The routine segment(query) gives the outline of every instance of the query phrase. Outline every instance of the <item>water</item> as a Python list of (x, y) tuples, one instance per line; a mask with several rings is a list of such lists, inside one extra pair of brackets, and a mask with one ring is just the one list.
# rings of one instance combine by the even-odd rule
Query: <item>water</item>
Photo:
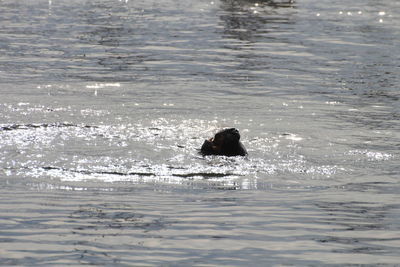
[[(400, 262), (399, 147), (400, 139), (399, 106), (400, 4), (396, 1), (300, 1), (121, 1), (113, 0), (83, 1), (20, 1), (2, 0), (0, 4), (0, 179), (1, 189), (0, 264), (26, 266), (63, 265), (172, 266), (319, 266), (323, 265), (394, 266)], [(238, 127), (250, 156), (244, 158), (201, 157), (197, 152), (203, 141), (223, 127)]]

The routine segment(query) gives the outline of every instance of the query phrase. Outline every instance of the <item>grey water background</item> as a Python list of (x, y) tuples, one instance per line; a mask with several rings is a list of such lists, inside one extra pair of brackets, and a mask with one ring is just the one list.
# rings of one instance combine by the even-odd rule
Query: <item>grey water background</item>
[[(400, 188), (399, 183), (400, 107), (399, 102), (400, 2), (393, 0), (369, 1), (365, 0), (229, 1), (195, 1), (41, 0), (21, 1), (1, 0), (0, 8), (0, 265), (37, 266), (53, 265), (164, 266), (394, 266), (400, 263)], [(223, 127), (238, 127), (249, 154), (247, 158), (201, 157), (197, 152), (203, 141)]]

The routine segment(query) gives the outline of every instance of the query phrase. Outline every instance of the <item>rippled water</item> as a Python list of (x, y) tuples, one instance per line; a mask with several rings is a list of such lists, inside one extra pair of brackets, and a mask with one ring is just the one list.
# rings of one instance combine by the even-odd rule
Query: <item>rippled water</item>
[[(0, 215), (0, 265), (44, 265), (231, 266), (262, 266), (381, 265), (394, 266), (400, 262), (399, 148), (400, 140), (399, 106), (400, 4), (394, 0), (370, 1), (243, 1), (123, 1), (113, 0), (83, 1), (18, 1), (2, 0), (0, 4)], [(202, 157), (197, 153), (202, 142), (223, 127), (235, 127), (240, 130), (243, 142), (249, 153), (248, 157)]]

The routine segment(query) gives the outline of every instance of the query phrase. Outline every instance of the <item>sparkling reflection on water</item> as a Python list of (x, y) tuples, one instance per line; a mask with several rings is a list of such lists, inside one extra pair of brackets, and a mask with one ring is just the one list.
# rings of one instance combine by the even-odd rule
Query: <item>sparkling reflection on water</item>
[[(75, 1), (0, 1), (0, 169), (1, 203), (0, 265), (169, 265), (173, 266), (372, 265), (396, 265), (399, 261), (399, 139), (399, 7), (396, 1), (329, 1), (218, 1)], [(197, 152), (203, 141), (222, 127), (238, 127), (249, 154), (248, 158), (202, 157)]]

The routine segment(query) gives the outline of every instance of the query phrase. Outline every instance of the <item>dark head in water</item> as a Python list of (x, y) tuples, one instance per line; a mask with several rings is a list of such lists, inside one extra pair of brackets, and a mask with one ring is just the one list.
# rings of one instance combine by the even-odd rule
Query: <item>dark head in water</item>
[(243, 145), (240, 141), (240, 135), (238, 130), (234, 128), (230, 128), (222, 130), (215, 134), (214, 138), (208, 139), (210, 140), (205, 140), (201, 148), (200, 153), (203, 155), (213, 155), (234, 156), (243, 156), (247, 155), (247, 152)]

